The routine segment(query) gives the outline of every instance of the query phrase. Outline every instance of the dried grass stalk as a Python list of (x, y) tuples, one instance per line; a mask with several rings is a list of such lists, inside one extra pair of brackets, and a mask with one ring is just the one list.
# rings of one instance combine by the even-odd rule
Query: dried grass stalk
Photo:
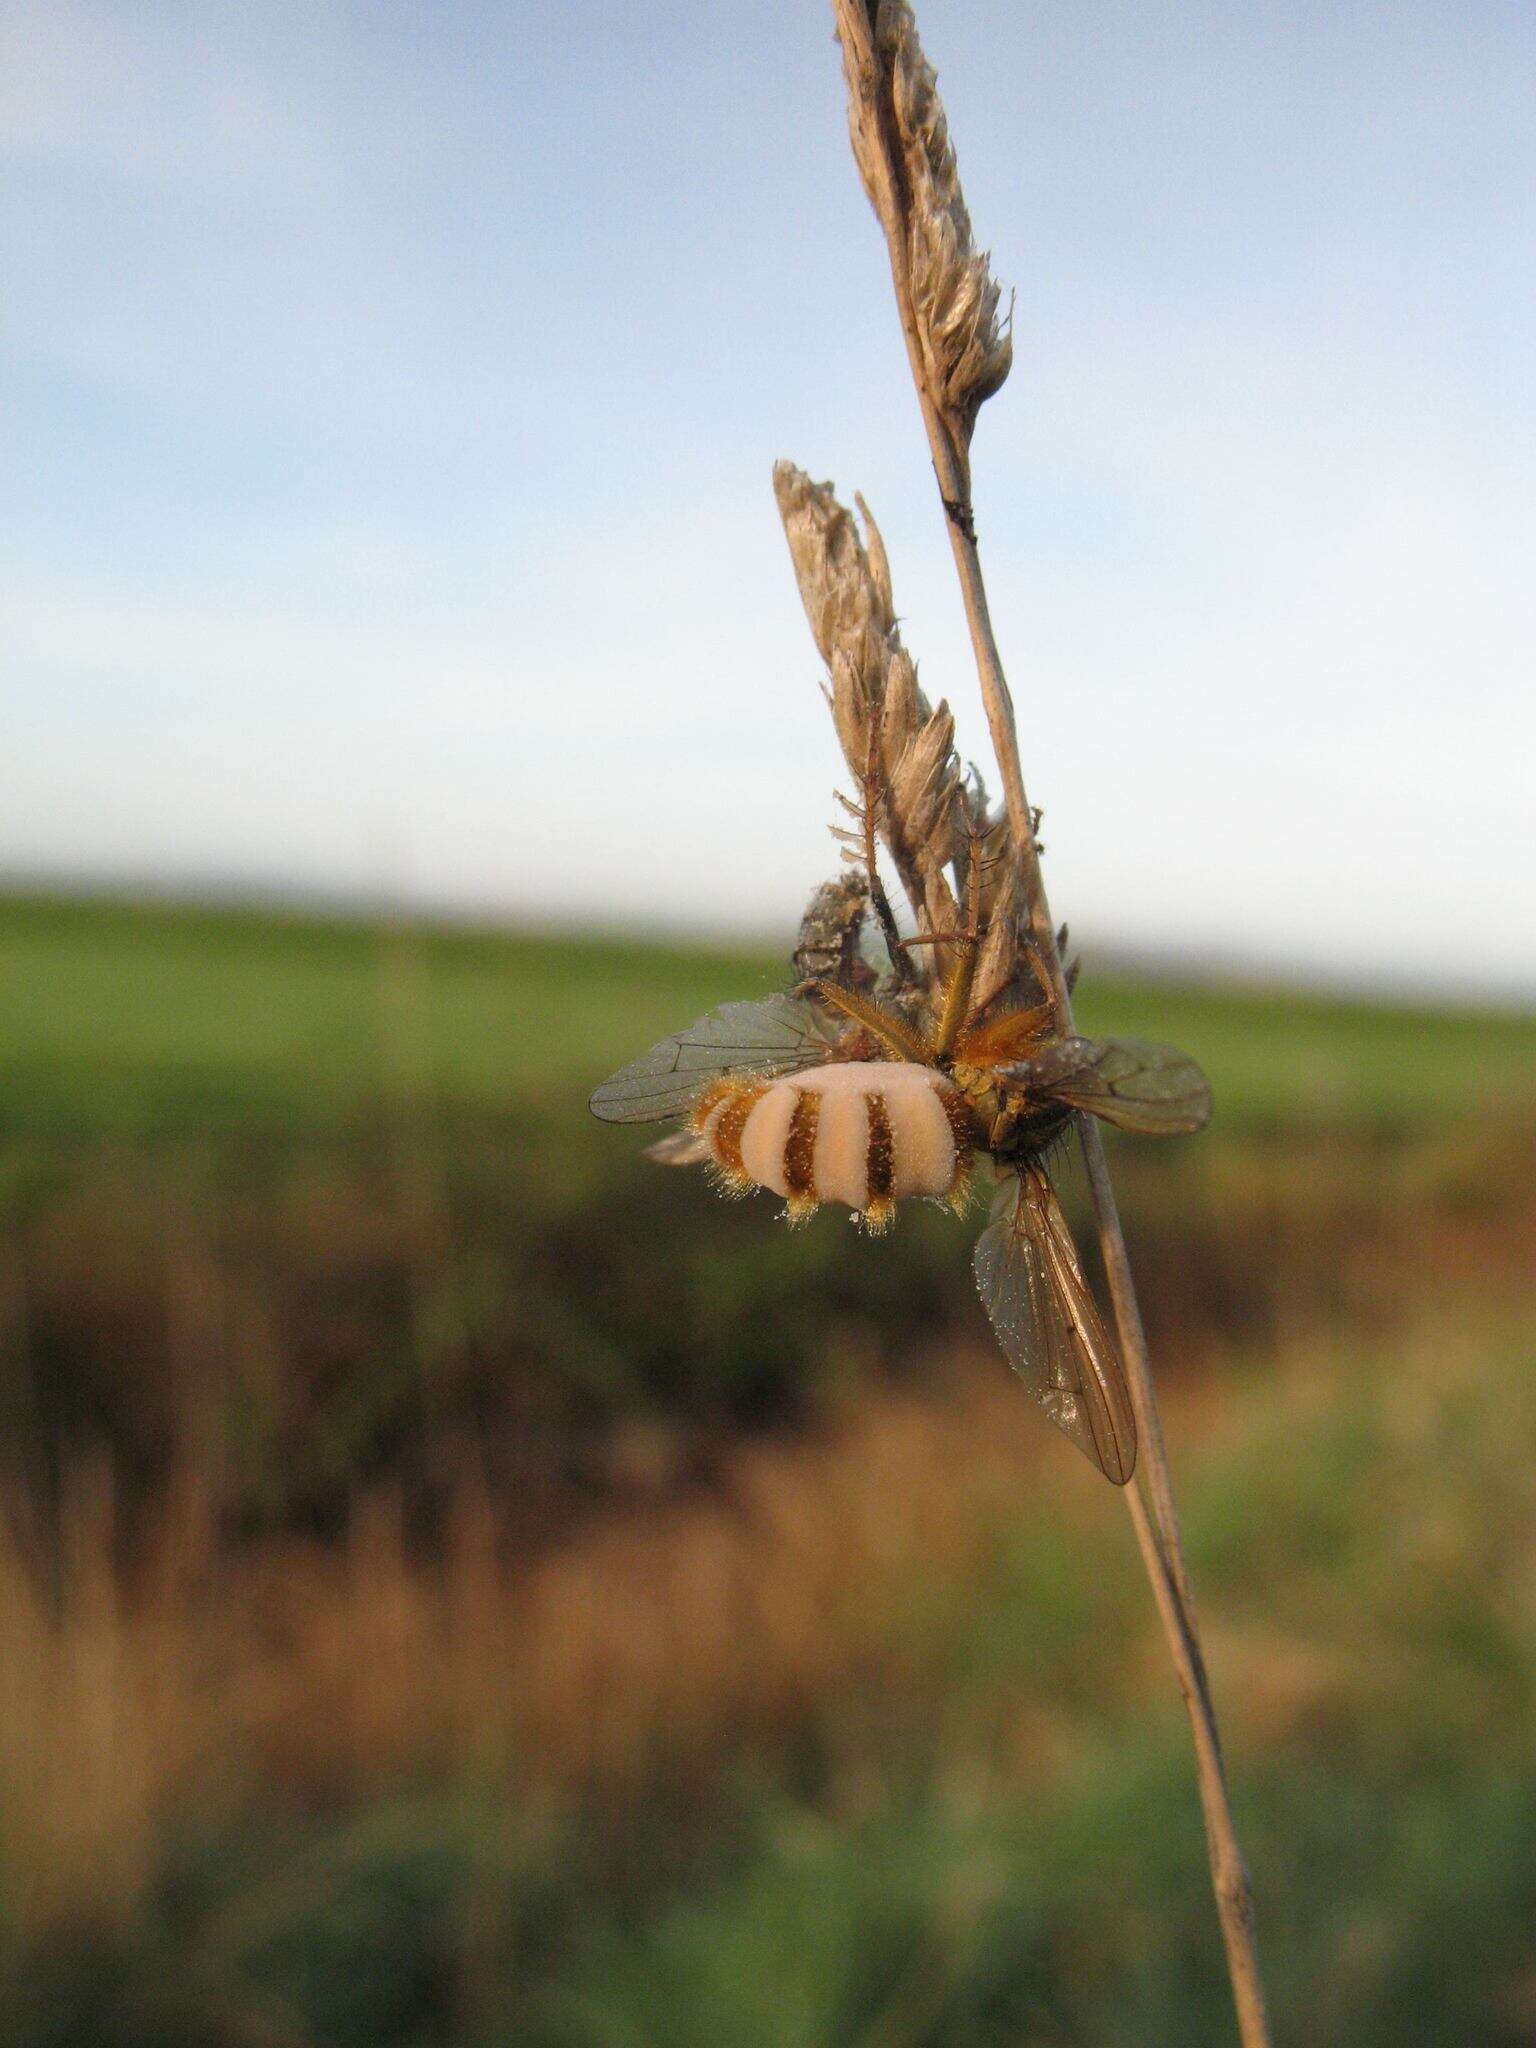
[[(972, 516), (970, 446), (978, 408), (1007, 376), (1008, 342), (997, 321), (998, 291), (974, 245), (932, 72), (923, 59), (907, 0), (832, 0), (848, 88), (850, 129), (858, 169), (885, 236), (898, 309), (948, 526), (1011, 827), (1015, 899), (1026, 920), (1064, 1032), (1072, 1028), (1071, 997), (1041, 875), (1034, 814), (1025, 793), (1011, 698), (990, 620)], [(1142, 1446), (1136, 1479), (1124, 1492), (1190, 1719), (1213, 1881), (1244, 2048), (1268, 2048), (1269, 2036), (1254, 1933), (1251, 1893), (1230, 1810), (1219, 1736), (1182, 1547), (1145, 1339), (1101, 1137), (1092, 1118), (1080, 1120), (1097, 1225)], [(999, 971), (983, 951), (983, 971)]]
[[(948, 873), (956, 858), (960, 827), (961, 771), (954, 747), (954, 721), (946, 703), (930, 706), (897, 626), (888, 560), (878, 529), (862, 499), (856, 500), (864, 532), (827, 483), (818, 484), (793, 464), (782, 460), (774, 468), (775, 492), (808, 622), (829, 674), (827, 695), (841, 748), (863, 805), (872, 805), (875, 829), (891, 856), (908, 899), (932, 932), (957, 930), (960, 910)], [(948, 972), (948, 950), (940, 946), (926, 969), (936, 975)], [(856, 853), (860, 835), (843, 834)]]
[(902, 235), (905, 311), (921, 353), (925, 379), (943, 411), (958, 448), (968, 447), (980, 405), (1003, 385), (1012, 363), (1012, 340), (1000, 315), (1001, 290), (991, 275), (987, 256), (976, 249), (934, 72), (924, 56), (908, 0), (883, 0), (862, 9), (857, 33), (841, 35), (849, 97), (850, 131), (854, 154), (869, 198), (883, 219), (890, 209)]
[[(991, 816), (978, 770), (963, 782), (954, 743), (954, 720), (945, 702), (930, 706), (897, 626), (889, 561), (877, 526), (862, 496), (854, 499), (864, 532), (827, 483), (818, 484), (793, 464), (782, 460), (774, 469), (775, 491), (808, 621), (829, 672), (828, 699), (846, 762), (861, 787), (877, 763), (876, 824), (923, 930), (942, 933), (958, 929), (966, 893), (965, 862), (970, 833), (981, 834), (985, 854), (981, 944), (972, 1002), (978, 1014), (1016, 987), (1021, 969), (1018, 926), (1022, 900), (1013, 863), (994, 857), (1006, 850), (1006, 819)], [(948, 947), (926, 949), (925, 973), (934, 980), (947, 974), (953, 961)], [(857, 857), (862, 834), (840, 831), (851, 857)]]

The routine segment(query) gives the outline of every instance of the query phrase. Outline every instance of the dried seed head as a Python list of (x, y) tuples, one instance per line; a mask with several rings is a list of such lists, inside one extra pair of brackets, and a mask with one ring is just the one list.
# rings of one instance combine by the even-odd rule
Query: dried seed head
[(883, 0), (877, 19), (877, 44), (889, 68), (892, 100), (910, 194), (908, 226), (913, 310), (929, 371), (944, 394), (947, 409), (964, 421), (967, 441), (980, 405), (1001, 387), (1011, 367), (1011, 338), (999, 316), (1001, 294), (984, 253), (976, 250), (933, 70), (923, 54), (907, 0)]
[(1000, 313), (1001, 294), (984, 252), (977, 251), (934, 74), (923, 53), (908, 0), (833, 0), (848, 89), (851, 144), (866, 191), (888, 234), (900, 241), (893, 253), (932, 400), (945, 417), (959, 451), (967, 449), (980, 405), (1006, 380), (1012, 361), (1011, 337)]
[(923, 864), (947, 865), (954, 851), (958, 771), (953, 744), (954, 720), (944, 703), (909, 732), (888, 772), (888, 802), (911, 845), (924, 850)]
[(894, 626), (895, 616), (893, 590), (888, 558), (883, 540), (873, 515), (862, 495), (856, 492), (853, 500), (864, 529), (864, 540), (869, 572), (885, 611)]
[(792, 463), (781, 461), (774, 468), (775, 493), (812, 635), (829, 670), (834, 668), (839, 654), (852, 662), (858, 679), (883, 674), (887, 646), (896, 629), (883, 546), (878, 546), (879, 574), (852, 515), (838, 502), (829, 485), (817, 485)]
[[(827, 484), (818, 484), (789, 461), (774, 467), (775, 492), (808, 620), (830, 674), (829, 703), (844, 757), (895, 863), (907, 896), (932, 930), (953, 931), (959, 922), (956, 902), (946, 871), (956, 851), (960, 772), (953, 745), (953, 719), (945, 702), (930, 707), (897, 628), (888, 561), (877, 528), (860, 499), (864, 535)], [(946, 949), (936, 947), (922, 965), (924, 974), (943, 975), (949, 964)], [(880, 786), (867, 788), (872, 768)]]

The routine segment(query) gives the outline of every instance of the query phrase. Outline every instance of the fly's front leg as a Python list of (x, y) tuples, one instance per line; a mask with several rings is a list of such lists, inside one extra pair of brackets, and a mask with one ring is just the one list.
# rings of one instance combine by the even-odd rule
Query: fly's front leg
[(983, 881), (983, 841), (966, 813), (969, 845), (966, 928), (957, 936), (955, 964), (946, 991), (936, 1045), (940, 1057), (951, 1052), (970, 1015), (970, 1000), (981, 937), (981, 916)]

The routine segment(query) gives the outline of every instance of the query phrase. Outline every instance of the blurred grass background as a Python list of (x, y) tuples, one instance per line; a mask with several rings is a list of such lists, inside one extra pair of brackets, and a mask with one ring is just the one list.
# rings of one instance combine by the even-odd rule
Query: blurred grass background
[[(584, 1114), (595, 1080), (717, 1001), (782, 986), (784, 965), (762, 952), (16, 895), (0, 901), (0, 1943), (0, 2038), (21, 2048), (427, 2048), (672, 2048), (983, 2048), (1226, 2042), (1232, 2036), (1184, 1726), (1120, 1502), (1040, 1420), (991, 1345), (969, 1281), (969, 1230), (926, 1210), (872, 1244), (830, 1213), (791, 1235), (765, 1200), (729, 1205)], [(1165, 982), (1086, 962), (1082, 1025), (1173, 1038), (1203, 1060), (1218, 1096), (1213, 1130), (1178, 1147), (1111, 1141), (1167, 1416), (1281, 2041), (1508, 2045), (1536, 2040), (1536, 1382), (1536, 1017)]]

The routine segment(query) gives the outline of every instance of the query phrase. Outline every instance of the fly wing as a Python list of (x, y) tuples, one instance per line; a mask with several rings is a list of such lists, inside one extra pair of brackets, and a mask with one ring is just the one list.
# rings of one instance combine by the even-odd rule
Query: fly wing
[(1082, 1059), (1048, 1090), (1055, 1099), (1125, 1129), (1150, 1135), (1176, 1135), (1197, 1132), (1209, 1121), (1212, 1106), (1210, 1086), (1195, 1060), (1172, 1046), (1123, 1038), (1070, 1041), (1082, 1049)]
[(998, 1064), (994, 1077), (1000, 1082), (1034, 1096), (1060, 1096), (1067, 1084), (1089, 1068), (1096, 1049), (1095, 1042), (1081, 1037), (1071, 1036), (1047, 1041), (1029, 1056)]
[(783, 994), (762, 1001), (728, 1003), (661, 1043), (605, 1081), (591, 1096), (588, 1107), (601, 1120), (616, 1123), (641, 1123), (661, 1120), (686, 1110), (707, 1080), (739, 1070), (772, 1078), (819, 1063), (832, 1047), (828, 1028), (811, 1005)]
[(683, 1167), (707, 1163), (711, 1156), (709, 1145), (704, 1137), (686, 1127), (669, 1133), (643, 1149), (642, 1156), (658, 1164), (676, 1167)]
[(1118, 1351), (1098, 1315), (1060, 1204), (1043, 1170), (1029, 1163), (1002, 1188), (974, 1252), (974, 1268), (981, 1297), (1004, 1351), (1050, 1418), (1114, 1485), (1126, 1485), (1134, 1471), (1137, 1443), (1134, 1415)]

